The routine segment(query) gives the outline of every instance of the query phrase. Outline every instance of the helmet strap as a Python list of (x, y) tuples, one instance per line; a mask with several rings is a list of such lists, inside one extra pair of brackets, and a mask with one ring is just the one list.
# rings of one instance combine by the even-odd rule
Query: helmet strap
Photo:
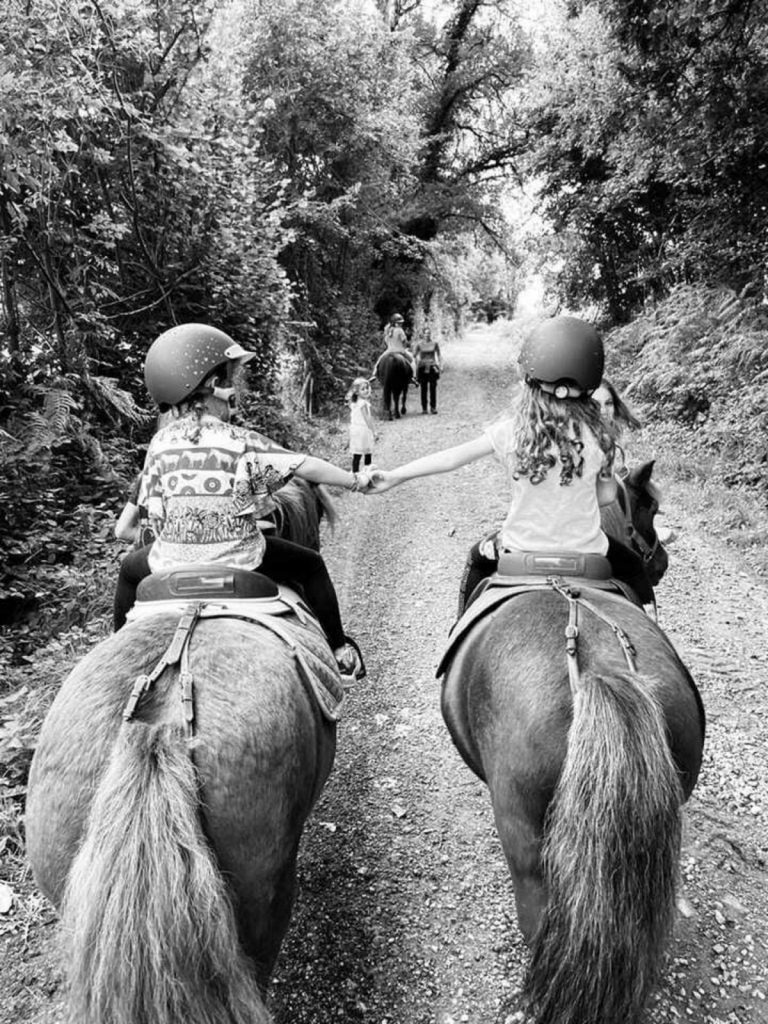
[(231, 411), (235, 408), (237, 403), (236, 398), (236, 389), (232, 387), (221, 387), (217, 385), (212, 388), (212, 397), (220, 400), (226, 403)]

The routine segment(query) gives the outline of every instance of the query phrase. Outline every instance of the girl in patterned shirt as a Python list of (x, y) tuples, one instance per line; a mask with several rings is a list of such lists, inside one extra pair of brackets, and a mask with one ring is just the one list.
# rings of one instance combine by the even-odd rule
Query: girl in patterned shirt
[(220, 330), (201, 324), (184, 324), (166, 331), (151, 346), (144, 366), (148, 391), (162, 411), (171, 410), (172, 420), (154, 435), (149, 447), (141, 479), (137, 504), (147, 509), (156, 538), (153, 544), (127, 555), (122, 563), (115, 598), (114, 625), (119, 630), (134, 602), (137, 584), (149, 573), (187, 564), (218, 563), (236, 568), (258, 570), (278, 583), (298, 582), (324, 630), (342, 675), (361, 678), (362, 666), (354, 646), (344, 634), (336, 593), (322, 557), (315, 550), (262, 532), (263, 521), (276, 507), (271, 495), (295, 475), (310, 482), (360, 490), (369, 482), (362, 474), (350, 473), (316, 457), (286, 450), (255, 431), (229, 423), (235, 392), (233, 385), (234, 371), (254, 357)]

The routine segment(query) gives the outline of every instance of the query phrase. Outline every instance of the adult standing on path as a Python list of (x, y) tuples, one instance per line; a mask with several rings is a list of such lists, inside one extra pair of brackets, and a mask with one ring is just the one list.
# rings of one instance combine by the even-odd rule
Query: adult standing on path
[(416, 377), (420, 386), (421, 406), (423, 415), (427, 413), (429, 400), (429, 411), (433, 414), (437, 414), (437, 402), (436, 398), (437, 384), (442, 368), (442, 363), (439, 342), (432, 339), (430, 329), (426, 326), (423, 337), (417, 344), (414, 350), (414, 355), (416, 362)]

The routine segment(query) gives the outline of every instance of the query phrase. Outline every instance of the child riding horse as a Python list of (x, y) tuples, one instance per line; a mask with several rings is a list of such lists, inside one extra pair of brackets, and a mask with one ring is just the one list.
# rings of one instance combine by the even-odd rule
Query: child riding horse
[(276, 509), (271, 494), (294, 476), (315, 483), (358, 489), (363, 477), (316, 458), (282, 449), (260, 434), (228, 422), (235, 403), (234, 372), (254, 357), (222, 331), (203, 324), (184, 324), (162, 333), (148, 350), (145, 366), (147, 389), (162, 411), (170, 411), (172, 419), (152, 439), (144, 466), (138, 502), (147, 509), (157, 540), (148, 548), (129, 554), (122, 562), (115, 600), (115, 628), (120, 628), (134, 602), (137, 584), (150, 573), (190, 564), (213, 564), (262, 572), (278, 583), (298, 582), (324, 630), (342, 675), (358, 676), (362, 668), (354, 646), (344, 634), (336, 594), (322, 557), (315, 551), (275, 536), (265, 537), (260, 524)]
[(525, 377), (515, 416), (494, 422), (475, 440), (429, 455), (390, 471), (376, 471), (372, 477), (372, 490), (379, 493), (413, 478), (451, 471), (493, 453), (509, 472), (513, 501), (496, 544), (489, 547), (481, 541), (471, 549), (462, 588), (467, 598), (479, 582), (496, 571), (499, 551), (570, 552), (608, 556), (615, 574), (633, 588), (643, 604), (653, 603), (653, 592), (640, 558), (618, 540), (607, 537), (600, 527), (600, 506), (611, 503), (616, 495), (613, 465), (615, 434), (590, 396), (600, 383), (604, 364), (603, 343), (592, 326), (574, 317), (556, 317), (541, 324), (525, 341), (519, 357)]

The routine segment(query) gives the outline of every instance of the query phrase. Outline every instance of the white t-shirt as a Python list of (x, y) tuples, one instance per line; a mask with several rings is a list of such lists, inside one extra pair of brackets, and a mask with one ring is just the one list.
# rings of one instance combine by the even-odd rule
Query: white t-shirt
[(512, 492), (511, 506), (500, 532), (500, 547), (513, 551), (567, 551), (604, 554), (608, 551), (608, 540), (600, 525), (600, 514), (597, 496), (597, 479), (603, 465), (604, 455), (591, 431), (583, 429), (583, 471), (581, 476), (574, 475), (570, 484), (561, 485), (559, 460), (540, 483), (532, 484), (527, 476), (514, 479), (515, 422), (511, 419), (505, 419), (489, 426), (485, 431), (493, 446), (495, 455), (507, 470)]

